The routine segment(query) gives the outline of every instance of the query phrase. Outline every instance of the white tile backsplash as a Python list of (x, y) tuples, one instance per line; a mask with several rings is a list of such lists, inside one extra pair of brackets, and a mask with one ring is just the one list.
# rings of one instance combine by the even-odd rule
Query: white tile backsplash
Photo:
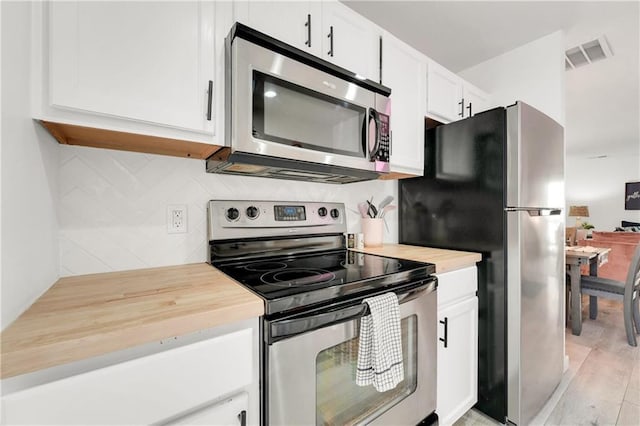
[[(348, 232), (360, 232), (360, 225), (357, 203), (373, 196), (378, 203), (385, 195), (393, 195), (397, 199), (397, 181), (374, 181), (343, 185), (324, 184), (210, 174), (206, 173), (203, 161), (156, 155), (61, 145), (59, 178), (60, 276), (134, 269), (206, 261), (207, 251), (206, 226), (206, 202), (211, 199), (251, 199), (305, 201), (332, 201), (346, 203)], [(188, 210), (188, 228), (185, 234), (167, 234), (167, 208), (168, 204), (185, 204)], [(397, 242), (397, 209), (386, 216), (389, 229), (385, 234), (385, 242)]]

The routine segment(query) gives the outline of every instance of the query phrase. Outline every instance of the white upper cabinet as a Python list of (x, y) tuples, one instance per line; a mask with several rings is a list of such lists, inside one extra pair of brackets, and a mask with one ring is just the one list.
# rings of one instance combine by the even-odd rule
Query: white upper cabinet
[(275, 2), (255, 1), (235, 4), (238, 9), (237, 17), (240, 21), (257, 30), (295, 47), (321, 57), (322, 48), (321, 3), (316, 1)]
[(380, 34), (377, 26), (338, 1), (333, 0), (317, 1), (301, 1), (275, 2), (255, 1), (235, 2), (235, 19), (255, 29), (293, 46), (355, 73), (374, 81), (379, 81), (379, 44)]
[(487, 110), (491, 108), (491, 100), (489, 94), (488, 94), (475, 86), (465, 81), (463, 84), (463, 96), (465, 107), (464, 116), (468, 117)]
[(326, 60), (366, 78), (375, 81), (379, 81), (379, 52), (380, 34), (377, 26), (341, 3), (334, 1), (323, 1), (322, 6), (322, 42), (323, 48), (322, 57)]
[(214, 43), (214, 4), (210, 2), (75, 2), (51, 2), (48, 7), (49, 42), (49, 107), (134, 121), (200, 133), (206, 141), (214, 133), (214, 96), (215, 92)]
[(428, 65), (427, 84), (427, 109), (428, 113), (436, 118), (444, 119), (445, 122), (454, 121), (462, 118), (463, 113), (462, 94), (462, 79), (452, 72), (433, 61), (429, 61)]
[(429, 116), (437, 120), (445, 123), (462, 119), (491, 108), (490, 95), (464, 80), (457, 75), (435, 62), (430, 60), (428, 64), (427, 85), (427, 111)]
[(427, 58), (422, 54), (390, 34), (385, 32), (382, 41), (382, 84), (392, 89), (391, 100), (391, 131), (392, 131), (390, 164), (392, 172), (422, 175), (424, 164), (424, 118), (426, 114), (426, 72)]

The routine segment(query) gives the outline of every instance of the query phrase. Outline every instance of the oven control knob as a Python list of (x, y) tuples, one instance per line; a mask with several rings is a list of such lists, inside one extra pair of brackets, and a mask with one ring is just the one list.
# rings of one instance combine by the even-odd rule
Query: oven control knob
[(232, 207), (232, 208), (227, 209), (226, 214), (227, 219), (231, 221), (234, 221), (238, 219), (239, 217), (239, 213), (238, 209)]
[(333, 219), (337, 219), (339, 216), (339, 210), (334, 208), (334, 209), (331, 210), (330, 214)]
[(258, 208), (254, 206), (251, 206), (246, 209), (246, 213), (247, 215), (250, 219), (254, 219), (258, 217), (260, 212)]
[(325, 217), (327, 214), (327, 209), (324, 207), (320, 207), (318, 210), (318, 215), (321, 217)]

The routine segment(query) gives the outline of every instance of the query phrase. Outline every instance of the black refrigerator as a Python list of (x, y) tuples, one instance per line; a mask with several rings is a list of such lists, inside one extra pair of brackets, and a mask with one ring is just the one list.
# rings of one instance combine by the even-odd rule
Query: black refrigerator
[(562, 126), (529, 105), (519, 102), (507, 108), (496, 108), (456, 122), (426, 130), (424, 177), (399, 181), (399, 243), (482, 253), (482, 260), (478, 265), (478, 401), (475, 408), (503, 423), (527, 424), (537, 414), (559, 383), (563, 371), (564, 353), (564, 162), (564, 132)]

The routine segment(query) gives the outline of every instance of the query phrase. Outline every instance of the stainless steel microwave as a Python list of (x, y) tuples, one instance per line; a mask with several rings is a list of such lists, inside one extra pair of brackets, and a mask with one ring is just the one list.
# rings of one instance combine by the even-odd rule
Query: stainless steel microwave
[(332, 183), (346, 183), (374, 179), (389, 171), (390, 137), (390, 89), (295, 48), (236, 22), (226, 40), (225, 101), (226, 123), (225, 146), (207, 160), (207, 172), (224, 173)]

